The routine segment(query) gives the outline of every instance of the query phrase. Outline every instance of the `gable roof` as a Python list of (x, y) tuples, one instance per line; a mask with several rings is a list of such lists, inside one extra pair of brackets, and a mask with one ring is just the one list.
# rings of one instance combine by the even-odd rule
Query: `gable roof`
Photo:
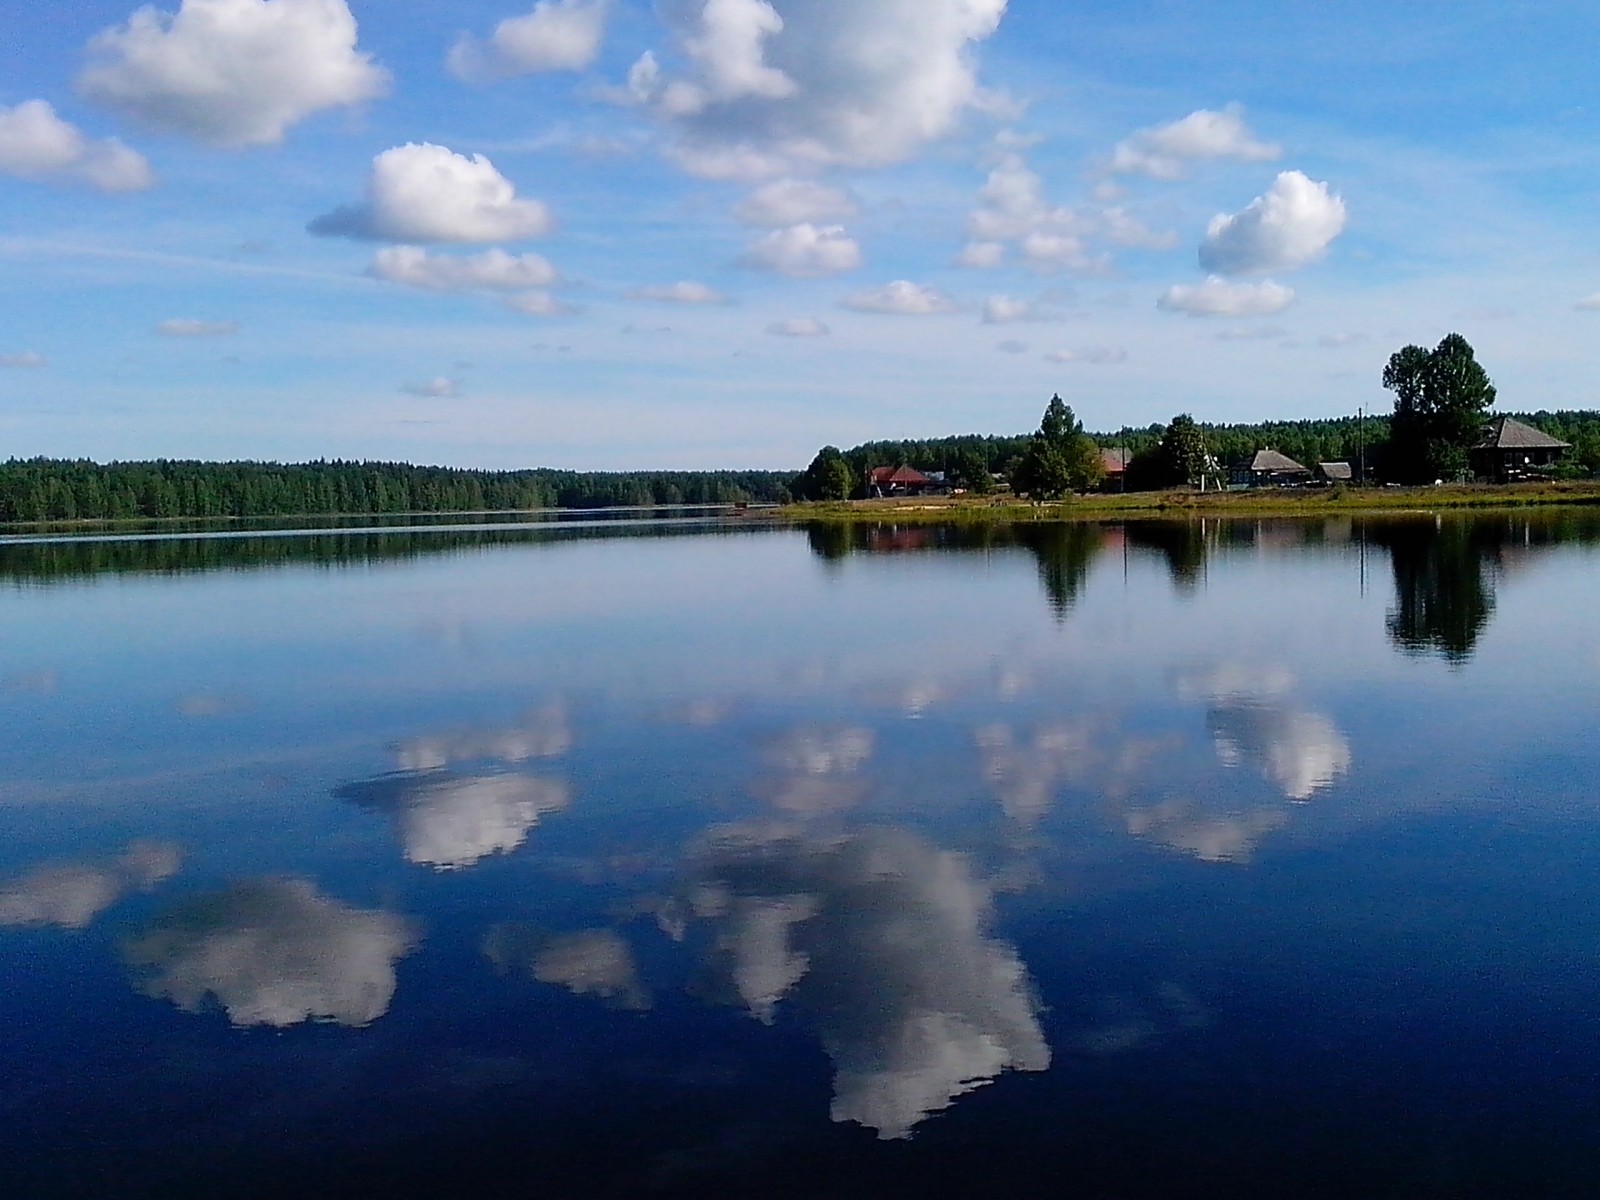
[(1490, 421), (1481, 440), (1477, 444), (1476, 449), (1547, 449), (1570, 448), (1571, 444), (1552, 437), (1535, 428), (1508, 416), (1499, 416)]
[(1346, 461), (1336, 461), (1334, 462), (1319, 462), (1318, 468), (1324, 478), (1331, 480), (1353, 480), (1353, 471), (1350, 463)]
[(1099, 453), (1104, 470), (1109, 474), (1116, 474), (1125, 472), (1133, 452), (1120, 448), (1102, 448)]
[(906, 465), (895, 467), (875, 467), (869, 471), (869, 483), (873, 485), (887, 485), (891, 484), (912, 485), (927, 484), (933, 482), (925, 475)]
[(1306, 472), (1308, 468), (1281, 453), (1271, 449), (1258, 450), (1249, 462), (1247, 469), (1253, 472)]

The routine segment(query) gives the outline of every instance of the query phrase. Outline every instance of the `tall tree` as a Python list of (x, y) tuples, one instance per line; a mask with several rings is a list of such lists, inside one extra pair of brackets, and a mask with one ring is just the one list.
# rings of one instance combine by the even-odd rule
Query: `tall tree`
[(1040, 501), (1059, 499), (1072, 492), (1088, 490), (1103, 477), (1103, 467), (1096, 444), (1084, 434), (1081, 423), (1058, 394), (1053, 396), (1042, 417), (1040, 427), (1013, 473), (1013, 487)]
[(1163, 473), (1167, 486), (1192, 485), (1204, 479), (1214, 468), (1214, 461), (1207, 446), (1203, 433), (1190, 414), (1179, 414), (1172, 419), (1162, 437), (1159, 450)]
[(822, 500), (845, 500), (855, 490), (855, 473), (848, 461), (837, 447), (829, 445), (821, 449), (808, 467), (791, 485), (791, 491), (801, 499)]
[(1396, 394), (1389, 450), (1389, 473), (1404, 483), (1456, 478), (1466, 471), (1468, 452), (1481, 436), (1488, 408), (1494, 403), (1497, 391), (1465, 338), (1452, 332), (1431, 351), (1415, 345), (1407, 345), (1390, 357), (1382, 375), (1383, 386)]

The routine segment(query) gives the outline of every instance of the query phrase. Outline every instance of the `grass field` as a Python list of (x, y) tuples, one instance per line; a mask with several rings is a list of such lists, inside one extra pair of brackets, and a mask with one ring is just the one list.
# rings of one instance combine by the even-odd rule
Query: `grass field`
[(1037, 504), (1017, 498), (970, 496), (880, 499), (838, 502), (809, 502), (785, 506), (778, 514), (791, 519), (853, 522), (1095, 520), (1144, 519), (1183, 519), (1188, 517), (1330, 515), (1366, 512), (1416, 512), (1600, 504), (1600, 481), (1498, 485), (1471, 484), (1405, 488), (1376, 487), (1268, 489), (1202, 493), (1184, 490), (1077, 496), (1059, 503)]

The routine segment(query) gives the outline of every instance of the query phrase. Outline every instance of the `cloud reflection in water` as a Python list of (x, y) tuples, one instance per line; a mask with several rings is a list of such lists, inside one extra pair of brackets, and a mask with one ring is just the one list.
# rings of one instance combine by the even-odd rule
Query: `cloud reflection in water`
[(770, 1021), (780, 1003), (791, 1007), (819, 1033), (835, 1069), (832, 1119), (863, 1124), (887, 1139), (906, 1137), (919, 1121), (1008, 1070), (1043, 1071), (1051, 1061), (1024, 966), (1010, 946), (989, 935), (991, 889), (975, 879), (963, 856), (940, 850), (909, 831), (881, 828), (823, 841), (774, 827), (740, 826), (715, 832), (699, 855), (688, 907), (712, 931), (706, 953), (715, 974), (756, 1018)]
[(143, 975), (139, 990), (153, 998), (168, 999), (185, 1012), (202, 1012), (209, 995), (221, 1005), (232, 1025), (286, 1027), (310, 1020), (360, 1028), (388, 1011), (396, 986), (395, 963), (415, 948), (419, 939), (415, 926), (404, 918), (384, 911), (359, 909), (320, 895), (312, 882), (266, 879), (239, 883), (226, 891), (186, 900), (167, 911), (124, 945), (124, 960)]
[(128, 845), (117, 858), (104, 864), (64, 863), (43, 865), (0, 887), (0, 926), (53, 926), (66, 929), (85, 929), (98, 914), (132, 891), (148, 891), (178, 872), (182, 856), (178, 847), (161, 841), (137, 841)]

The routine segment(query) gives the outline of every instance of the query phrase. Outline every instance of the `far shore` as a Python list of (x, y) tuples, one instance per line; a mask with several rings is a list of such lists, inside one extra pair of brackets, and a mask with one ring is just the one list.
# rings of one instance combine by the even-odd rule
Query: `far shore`
[(1147, 519), (1184, 519), (1196, 517), (1313, 516), (1501, 509), (1600, 504), (1600, 480), (1514, 484), (1461, 484), (1414, 487), (1261, 488), (1253, 490), (1200, 492), (1186, 489), (1118, 494), (1085, 493), (1060, 502), (1037, 503), (1011, 496), (912, 497), (790, 504), (777, 512), (789, 520), (839, 522), (1037, 521)]

